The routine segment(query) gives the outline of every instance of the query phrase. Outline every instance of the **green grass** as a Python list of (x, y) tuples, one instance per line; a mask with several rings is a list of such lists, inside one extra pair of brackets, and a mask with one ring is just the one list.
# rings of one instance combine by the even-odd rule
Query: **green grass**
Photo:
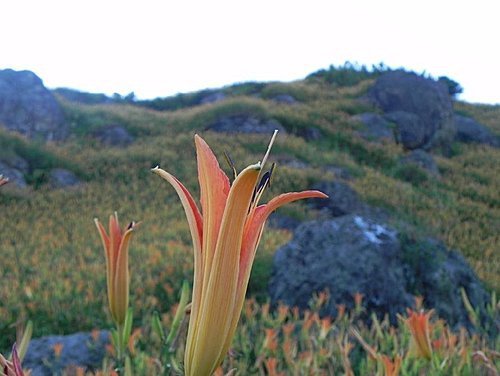
[[(60, 99), (73, 133), (67, 142), (56, 145), (34, 143), (4, 131), (0, 131), (0, 156), (18, 155), (29, 161), (31, 178), (27, 178), (35, 189), (21, 194), (3, 186), (0, 192), (0, 253), (2, 257), (0, 293), (0, 349), (5, 349), (14, 341), (13, 323), (21, 317), (34, 320), (35, 336), (53, 333), (68, 333), (106, 327), (109, 317), (106, 306), (104, 256), (92, 219), (97, 217), (103, 220), (116, 210), (123, 221), (138, 220), (143, 222), (131, 247), (131, 300), (136, 319), (134, 326), (146, 326), (153, 311), (167, 312), (176, 301), (182, 279), (191, 279), (192, 266), (191, 241), (182, 209), (173, 190), (148, 170), (157, 165), (173, 173), (197, 196), (198, 188), (193, 141), (194, 132), (202, 134), (220, 158), (225, 150), (230, 154), (238, 170), (261, 159), (265, 151), (270, 135), (227, 135), (204, 131), (207, 125), (221, 116), (239, 113), (249, 113), (278, 120), (287, 131), (287, 135), (279, 135), (272, 157), (289, 156), (309, 164), (309, 168), (300, 169), (278, 166), (270, 191), (264, 198), (286, 191), (306, 189), (321, 179), (334, 177), (327, 169), (332, 166), (346, 168), (353, 177), (351, 184), (365, 200), (385, 208), (423, 233), (439, 238), (449, 247), (461, 251), (491, 291), (500, 292), (500, 256), (498, 252), (500, 217), (500, 174), (494, 174), (500, 164), (500, 150), (461, 144), (452, 158), (435, 156), (441, 175), (438, 180), (416, 171), (402, 171), (397, 162), (404, 153), (398, 144), (370, 144), (355, 134), (360, 125), (350, 121), (350, 116), (371, 109), (355, 99), (369, 87), (374, 74), (368, 72), (355, 79), (333, 72), (333, 79), (319, 75), (304, 81), (289, 83), (247, 83), (225, 88), (228, 100), (201, 106), (195, 104), (200, 93), (174, 97), (148, 106), (161, 110), (123, 104), (83, 105)], [(262, 301), (265, 297), (273, 251), (290, 238), (290, 233), (270, 229), (264, 237), (258, 253), (249, 293)], [(56, 167), (66, 167), (86, 178), (82, 189), (49, 191), (35, 176)], [(93, 130), (109, 123), (120, 123), (137, 138), (128, 148), (104, 148), (89, 136)], [(500, 106), (479, 106), (457, 103), (456, 108), (473, 116), (496, 132), (500, 132)], [(307, 142), (297, 135), (310, 126), (323, 133), (319, 140)], [(290, 107), (270, 100), (278, 94), (290, 94), (300, 102)], [(316, 214), (296, 204), (287, 209), (306, 220)], [(223, 168), (229, 173), (229, 167), (221, 162)]]

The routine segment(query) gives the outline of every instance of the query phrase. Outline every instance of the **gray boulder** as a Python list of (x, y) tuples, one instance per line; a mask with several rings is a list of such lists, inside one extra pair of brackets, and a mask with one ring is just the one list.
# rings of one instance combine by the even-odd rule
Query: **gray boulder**
[(352, 117), (352, 121), (358, 122), (364, 125), (364, 129), (360, 130), (359, 133), (363, 138), (369, 141), (379, 141), (384, 139), (393, 140), (394, 138), (394, 128), (389, 121), (388, 121), (381, 115), (374, 113), (362, 113), (364, 114), (359, 114)]
[(428, 173), (435, 177), (439, 176), (439, 170), (437, 165), (432, 155), (422, 150), (418, 149), (419, 150), (414, 150), (410, 152), (404, 156), (400, 159), (401, 164), (406, 165), (415, 165), (422, 169)]
[(302, 222), (298, 220), (289, 216), (283, 215), (275, 212), (270, 215), (270, 216), (267, 222), (268, 226), (272, 228), (281, 229), (292, 231), (296, 229), (301, 223)]
[[(62, 373), (67, 368), (71, 366), (79, 366), (91, 371), (97, 369), (101, 366), (105, 353), (105, 347), (109, 342), (109, 332), (105, 331), (101, 331), (95, 340), (90, 333), (79, 333), (63, 336), (48, 336), (31, 340), (25, 357), (22, 363), (24, 369), (31, 369), (31, 376), (48, 376)], [(62, 345), (62, 350), (59, 357), (54, 356), (54, 345)]]
[(364, 218), (354, 215), (347, 215), (333, 220), (304, 223), (296, 229), (293, 240), (276, 251), (274, 259), (272, 276), (269, 285), (270, 298), (274, 303), (281, 301), (288, 305), (306, 308), (314, 293), (328, 289), (331, 296), (324, 314), (334, 316), (336, 312), (336, 305), (342, 303), (352, 307), (353, 295), (358, 292), (364, 294), (367, 308), (381, 312), (387, 312), (393, 316), (412, 304), (412, 296), (406, 292), (401, 282), (404, 275), (402, 269), (396, 267), (395, 259), (400, 249), (395, 232), (381, 225), (369, 223)]
[(223, 92), (219, 91), (215, 91), (217, 92), (213, 92), (201, 98), (200, 103), (201, 105), (215, 103), (220, 102), (226, 99), (226, 95)]
[(352, 179), (352, 176), (350, 172), (347, 168), (335, 165), (325, 165), (324, 170), (328, 172), (333, 173), (336, 179), (340, 179), (345, 180), (347, 181)]
[(329, 217), (337, 217), (353, 213), (358, 213), (365, 210), (366, 206), (359, 197), (357, 193), (348, 184), (338, 181), (323, 181), (314, 186), (313, 188), (322, 192), (328, 195), (328, 198), (324, 199), (311, 199), (307, 200), (308, 204), (314, 208), (321, 211)]
[(448, 250), (441, 244), (430, 240), (416, 241), (402, 235), (388, 225), (360, 215), (350, 214), (330, 220), (304, 223), (295, 230), (294, 239), (276, 251), (274, 259), (272, 276), (269, 285), (270, 296), (274, 304), (281, 301), (291, 306), (306, 308), (314, 293), (328, 289), (332, 297), (322, 313), (335, 316), (338, 304), (344, 304), (348, 307), (353, 307), (353, 295), (358, 292), (364, 294), (363, 304), (368, 312), (376, 312), (380, 317), (387, 313), (394, 322), (397, 313), (403, 313), (407, 307), (413, 306), (415, 295), (423, 295), (426, 306), (435, 308), (439, 316), (444, 318), (452, 325), (468, 325), (468, 316), (461, 299), (460, 288), (464, 287), (474, 307), (483, 308), (489, 297), (480, 282), (466, 262), (458, 253)]
[[(412, 120), (412, 126), (421, 127), (421, 131), (411, 130), (413, 137), (408, 149), (423, 148), (427, 149), (436, 146), (448, 145), (454, 137), (453, 115), (452, 102), (447, 89), (443, 83), (408, 72), (400, 70), (385, 73), (378, 78), (368, 94), (368, 99), (386, 113), (397, 112), (402, 112), (415, 115), (420, 121)], [(398, 118), (399, 121), (395, 121), (398, 127), (402, 127), (403, 118)], [(408, 132), (409, 126), (407, 125), (398, 133)]]
[(297, 129), (294, 133), (296, 135), (303, 138), (307, 141), (315, 141), (320, 139), (324, 136), (321, 130), (317, 128), (313, 127), (302, 127)]
[(272, 97), (272, 99), (273, 101), (280, 104), (290, 105), (294, 105), (299, 102), (292, 96), (288, 94), (279, 94)]
[(385, 118), (396, 125), (394, 134), (397, 142), (402, 144), (405, 149), (412, 150), (419, 148), (426, 142), (426, 132), (425, 127), (420, 117), (413, 113), (402, 111), (394, 111), (386, 114)]
[(273, 119), (267, 119), (251, 114), (234, 114), (221, 117), (206, 127), (206, 130), (211, 130), (216, 132), (233, 133), (246, 133), (267, 134), (271, 134), (277, 129), (282, 134), (286, 133), (285, 129), (280, 123)]
[(290, 156), (291, 155), (281, 154), (283, 155), (278, 155), (270, 157), (270, 162), (273, 162), (277, 164), (277, 167), (287, 167), (295, 169), (305, 169), (310, 167), (308, 163), (297, 158)]
[(4, 70), (0, 70), (0, 124), (9, 129), (20, 133), (30, 138), (37, 138), (45, 140), (60, 140), (65, 138), (68, 134), (68, 128), (65, 122), (64, 115), (62, 110), (51, 92), (45, 88), (40, 78), (30, 71), (16, 71), (9, 69)]
[(29, 166), (27, 161), (16, 155), (7, 157), (0, 159), (0, 174), (9, 179), (10, 183), (22, 188), (26, 187), (27, 185), (25, 178), (25, 176), (29, 171)]
[(134, 140), (131, 134), (122, 126), (118, 124), (111, 124), (99, 128), (93, 132), (93, 136), (97, 139), (103, 144), (107, 146), (122, 147), (130, 145)]
[(500, 147), (500, 139), (494, 134), (488, 128), (481, 124), (477, 122), (473, 119), (465, 116), (455, 115), (454, 117), (454, 121), (456, 129), (456, 140), (461, 142), (468, 143), (476, 143), (489, 145), (495, 147)]
[(74, 173), (68, 170), (60, 168), (56, 168), (51, 170), (49, 174), (48, 181), (50, 187), (55, 189), (72, 187), (80, 185), (81, 181)]

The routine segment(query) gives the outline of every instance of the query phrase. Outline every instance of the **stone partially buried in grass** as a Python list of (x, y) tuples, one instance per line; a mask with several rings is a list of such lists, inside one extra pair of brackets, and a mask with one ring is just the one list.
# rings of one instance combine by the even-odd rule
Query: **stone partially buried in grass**
[(382, 116), (378, 114), (374, 113), (363, 113), (352, 117), (353, 121), (363, 124), (363, 129), (359, 130), (359, 134), (365, 139), (369, 141), (394, 140), (394, 128), (389, 121), (388, 121)]
[(131, 134), (122, 126), (118, 124), (110, 124), (97, 129), (93, 132), (93, 136), (97, 139), (103, 144), (107, 146), (118, 147), (124, 147), (130, 145), (134, 140)]
[(415, 240), (401, 234), (386, 224), (374, 220), (367, 216), (351, 214), (330, 220), (309, 222), (301, 225), (295, 230), (294, 239), (276, 251), (269, 291), (273, 303), (280, 302), (305, 309), (313, 294), (328, 289), (332, 298), (322, 314), (336, 316), (338, 303), (352, 307), (354, 293), (360, 293), (364, 295), (363, 303), (368, 312), (375, 312), (381, 317), (387, 313), (394, 323), (397, 313), (404, 313), (407, 307), (413, 307), (415, 296), (423, 295), (425, 306), (436, 309), (437, 314), (453, 326), (457, 325), (470, 326), (468, 315), (461, 298), (460, 288), (464, 288), (473, 306), (483, 312), (488, 296), (482, 284), (467, 263), (457, 252), (446, 249), (441, 243), (431, 240)]
[(251, 114), (234, 114), (221, 117), (207, 126), (205, 130), (211, 130), (216, 132), (231, 133), (243, 133), (266, 134), (272, 134), (274, 130), (278, 130), (282, 136), (286, 132), (283, 126), (277, 120), (263, 118), (259, 116)]
[(51, 170), (49, 174), (48, 181), (50, 187), (56, 189), (61, 188), (65, 188), (79, 186), (81, 183), (80, 179), (72, 172), (68, 170), (60, 168), (56, 168)]
[(323, 192), (328, 195), (328, 199), (312, 199), (308, 201), (308, 204), (314, 208), (319, 210), (325, 213), (331, 217), (337, 217), (361, 211), (365, 209), (366, 205), (362, 201), (354, 189), (352, 188), (346, 183), (338, 181), (323, 181), (314, 186), (314, 188)]
[(495, 147), (500, 147), (500, 139), (492, 132), (488, 128), (481, 124), (477, 122), (473, 119), (465, 116), (455, 115), (454, 117), (454, 121), (456, 129), (456, 140), (461, 142), (468, 143), (474, 143), (483, 144)]
[[(48, 336), (31, 340), (25, 357), (22, 363), (23, 368), (31, 370), (33, 376), (40, 375), (49, 375), (60, 374), (69, 367), (76, 366), (89, 370), (95, 370), (102, 366), (102, 361), (105, 354), (105, 346), (110, 343), (109, 338), (109, 332), (105, 331), (96, 331), (92, 333), (79, 333), (63, 336)], [(55, 351), (58, 347), (61, 353), (57, 357)]]
[(414, 165), (419, 167), (431, 175), (435, 177), (439, 177), (439, 170), (437, 165), (432, 155), (422, 150), (418, 149), (419, 150), (414, 150), (410, 152), (401, 158), (400, 161), (403, 166)]
[(0, 174), (9, 179), (10, 183), (16, 185), (17, 187), (24, 188), (28, 185), (25, 179), (25, 175), (28, 173), (29, 167), (28, 163), (22, 158), (17, 156), (14, 156), (0, 160)]

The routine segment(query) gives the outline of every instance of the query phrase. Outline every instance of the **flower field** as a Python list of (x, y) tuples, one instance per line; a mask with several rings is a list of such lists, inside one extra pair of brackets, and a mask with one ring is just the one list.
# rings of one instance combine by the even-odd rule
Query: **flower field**
[[(255, 260), (240, 323), (226, 359), (215, 374), (296, 375), (497, 375), (500, 362), (500, 341), (498, 334), (500, 307), (495, 295), (500, 292), (500, 172), (500, 149), (475, 145), (453, 144), (453, 157), (435, 156), (441, 177), (415, 182), (401, 179), (397, 173), (397, 159), (405, 153), (400, 145), (368, 143), (355, 133), (360, 126), (349, 119), (351, 115), (365, 111), (367, 106), (356, 100), (370, 84), (370, 79), (348, 87), (337, 87), (314, 81), (267, 85), (258, 99), (243, 90), (222, 102), (163, 112), (131, 105), (82, 105), (60, 99), (74, 135), (65, 143), (43, 145), (0, 131), (0, 154), (14, 152), (43, 161), (30, 173), (34, 183), (24, 191), (7, 184), (0, 186), (0, 353), (7, 354), (16, 337), (16, 327), (30, 319), (33, 323), (33, 337), (112, 328), (107, 300), (106, 260), (93, 218), (105, 219), (116, 210), (123, 222), (140, 221), (129, 248), (130, 302), (133, 312), (133, 330), (127, 348), (134, 374), (182, 374), (184, 333), (180, 327), (178, 344), (166, 352), (162, 337), (152, 323), (157, 316), (166, 334), (172, 325), (183, 281), (193, 282), (193, 253), (190, 230), (174, 190), (150, 171), (157, 165), (175, 175), (196, 198), (199, 194), (193, 134), (200, 133), (211, 146), (228, 176), (232, 176), (231, 166), (224, 164), (222, 156), (227, 151), (238, 171), (263, 158), (270, 135), (221, 134), (205, 130), (205, 125), (222, 115), (247, 111), (278, 120), (288, 131), (277, 138), (269, 163), (287, 155), (307, 165), (307, 169), (278, 164), (270, 187), (263, 197), (263, 203), (283, 192), (306, 190), (325, 177), (335, 178), (328, 166), (339, 166), (354, 176), (350, 184), (369, 204), (381, 206), (420, 231), (442, 240), (448, 247), (459, 250), (485, 284), (492, 296), (487, 312), (496, 327), (486, 327), (474, 317), (474, 307), (470, 308), (472, 331), (450, 327), (427, 307), (403, 313), (396, 323), (364, 311), (362, 297), (357, 296), (354, 310), (340, 307), (338, 317), (321, 317), (321, 308), (328, 298), (328, 292), (319, 293), (305, 312), (286, 306), (270, 307), (266, 293), (274, 251), (293, 237), (290, 231), (269, 228), (264, 232)], [(91, 129), (112, 122), (123, 124), (137, 139), (127, 148), (106, 148), (90, 137)], [(51, 189), (43, 182), (47, 167), (59, 164), (71, 167), (84, 183), (71, 189)], [(500, 107), (455, 103), (456, 110), (470, 114), (500, 134)], [(319, 214), (300, 201), (279, 210), (298, 220), (314, 219)], [(291, 94), (302, 103), (285, 107), (266, 99), (277, 92)], [(325, 136), (310, 142), (299, 136), (301, 130), (312, 126)], [(101, 370), (104, 374), (111, 374), (116, 355), (110, 347)], [(84, 370), (68, 370), (68, 374), (85, 374)], [(427, 320), (429, 325), (419, 325), (417, 320)]]

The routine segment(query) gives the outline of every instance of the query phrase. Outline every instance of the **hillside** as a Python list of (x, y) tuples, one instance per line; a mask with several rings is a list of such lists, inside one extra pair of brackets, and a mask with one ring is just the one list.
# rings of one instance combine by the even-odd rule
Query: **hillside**
[[(273, 150), (272, 159), (278, 166), (265, 200), (281, 192), (307, 189), (324, 180), (333, 180), (344, 174), (349, 177), (346, 182), (364, 201), (389, 213), (391, 224), (397, 228), (409, 228), (412, 237), (433, 237), (461, 253), (490, 291), (500, 292), (500, 193), (500, 149), (489, 145), (452, 140), (447, 145), (429, 149), (438, 171), (433, 174), (418, 166), (401, 164), (401, 159), (410, 153), (399, 143), (362, 137), (363, 125), (355, 115), (381, 112), (363, 98), (380, 74), (346, 69), (332, 69), (295, 82), (246, 83), (151, 101), (116, 101), (88, 104), (68, 99), (63, 92), (55, 92), (68, 126), (68, 137), (61, 141), (47, 143), (22, 137), (5, 130), (0, 130), (0, 161), (20, 157), (29, 163), (24, 172), (27, 187), (20, 189), (13, 184), (2, 187), (0, 194), (0, 253), (2, 257), (2, 283), (0, 289), (0, 338), (13, 337), (12, 324), (22, 316), (35, 320), (35, 336), (105, 327), (106, 313), (104, 258), (93, 218), (104, 219), (116, 210), (123, 221), (142, 221), (130, 251), (132, 305), (137, 318), (146, 317), (155, 310), (166, 312), (176, 300), (182, 279), (190, 279), (192, 267), (191, 240), (182, 209), (173, 190), (149, 170), (158, 164), (179, 178), (197, 198), (198, 190), (193, 139), (195, 133), (201, 134), (212, 147), (230, 177), (230, 167), (223, 163), (223, 153), (227, 151), (238, 170), (261, 159), (271, 134), (268, 130), (278, 125), (282, 129)], [(273, 255), (276, 249), (291, 239), (292, 231), (271, 227), (263, 236), (248, 293), (265, 300)], [(476, 105), (453, 100), (454, 112), (472, 118), (500, 137), (500, 106)], [(300, 202), (279, 210), (280, 214), (300, 221), (317, 218), (321, 215), (309, 205)], [(73, 173), (80, 181), (72, 187), (55, 189), (50, 184), (50, 170), (60, 167)], [(126, 144), (110, 145), (100, 139), (99, 129), (117, 125), (128, 135)], [(257, 129), (256, 133), (226, 132), (231, 120)], [(0, 342), (0, 349), (5, 348), (10, 341)]]

